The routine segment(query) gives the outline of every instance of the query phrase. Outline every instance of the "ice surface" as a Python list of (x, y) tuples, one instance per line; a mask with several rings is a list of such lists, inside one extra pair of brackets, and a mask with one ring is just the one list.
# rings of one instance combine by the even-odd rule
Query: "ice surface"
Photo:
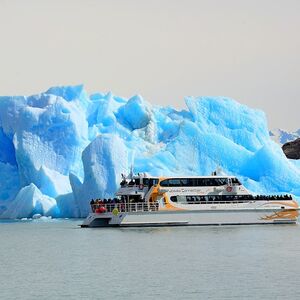
[(149, 108), (145, 104), (143, 100), (140, 96), (135, 96), (128, 100), (128, 101), (125, 105), (121, 106), (119, 110), (117, 115), (118, 119), (124, 126), (128, 128), (132, 131), (133, 130), (142, 128), (146, 127), (149, 123), (151, 118), (151, 112)]
[(106, 94), (100, 93), (89, 95), (80, 84), (80, 86), (54, 87), (43, 93), (27, 97), (0, 97), (0, 218), (29, 218), (36, 214), (57, 217), (85, 217), (89, 211), (89, 202), (91, 198), (112, 197), (117, 188), (121, 173), (128, 173), (132, 164), (135, 172), (147, 172), (153, 175), (208, 175), (219, 166), (225, 173), (238, 176), (248, 189), (256, 193), (292, 193), (300, 198), (300, 164), (286, 159), (279, 145), (271, 141), (264, 113), (250, 108), (231, 99), (223, 97), (186, 97), (186, 110), (178, 111), (171, 107), (153, 106), (138, 95), (127, 99), (116, 96), (110, 92)]
[(89, 207), (85, 203), (89, 203), (90, 199), (101, 198), (107, 198), (112, 197), (116, 190), (117, 190), (120, 179), (120, 174), (128, 172), (128, 152), (123, 140), (116, 135), (112, 134), (106, 134), (99, 136), (93, 141), (90, 144), (83, 152), (82, 158), (84, 166), (84, 172), (85, 174), (83, 184), (78, 183), (74, 184), (75, 179), (72, 180), (72, 186), (74, 193), (76, 199), (81, 199), (77, 202), (79, 209), (79, 216), (82, 217), (87, 215), (89, 211)]
[(54, 199), (42, 194), (38, 188), (32, 183), (32, 184), (22, 188), (17, 195), (15, 199), (8, 204), (6, 211), (3, 211), (2, 218), (14, 218), (12, 219), (31, 217), (34, 215), (39, 214), (43, 216), (60, 216), (59, 211), (57, 207), (55, 199)]

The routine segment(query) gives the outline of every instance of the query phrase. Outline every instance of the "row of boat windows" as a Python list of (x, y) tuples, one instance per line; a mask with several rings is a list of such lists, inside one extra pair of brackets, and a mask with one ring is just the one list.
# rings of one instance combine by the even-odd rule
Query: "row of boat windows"
[(251, 195), (217, 195), (195, 196), (186, 196), (181, 195), (177, 196), (171, 196), (170, 198), (172, 202), (193, 203), (199, 203), (214, 202), (235, 201), (239, 201), (260, 200), (264, 200), (268, 201), (273, 200), (290, 200), (293, 198), (289, 195), (274, 195), (270, 196), (260, 195), (255, 196)]
[[(220, 186), (227, 185), (228, 183), (228, 178), (173, 178), (171, 179), (167, 179), (160, 182), (160, 186), (165, 187), (179, 187), (204, 186)], [(232, 185), (241, 185), (241, 184), (237, 178), (231, 178)]]
[(185, 196), (179, 195), (181, 196), (171, 196), (170, 198), (172, 202), (186, 202), (190, 203), (205, 202), (220, 202), (224, 201), (243, 200), (249, 200), (253, 199), (253, 195), (220, 195), (192, 196)]
[(129, 181), (128, 181), (124, 179), (120, 184), (122, 187), (125, 186), (139, 186), (141, 184), (151, 187), (153, 185), (159, 184), (158, 183), (158, 179), (148, 178), (143, 178), (142, 182), (140, 179), (141, 178), (136, 178)]

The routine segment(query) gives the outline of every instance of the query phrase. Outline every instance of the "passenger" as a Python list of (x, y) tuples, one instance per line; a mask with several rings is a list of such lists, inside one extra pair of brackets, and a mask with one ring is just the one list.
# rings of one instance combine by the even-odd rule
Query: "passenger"
[(108, 211), (110, 211), (111, 212), (114, 208), (112, 204), (112, 200), (109, 198), (107, 201), (107, 207)]
[(125, 204), (123, 203), (120, 204), (121, 212), (125, 212)]
[(95, 202), (93, 198), (90, 202), (90, 204), (93, 214), (95, 211)]
[(99, 199), (96, 199), (95, 204), (95, 209), (99, 208)]

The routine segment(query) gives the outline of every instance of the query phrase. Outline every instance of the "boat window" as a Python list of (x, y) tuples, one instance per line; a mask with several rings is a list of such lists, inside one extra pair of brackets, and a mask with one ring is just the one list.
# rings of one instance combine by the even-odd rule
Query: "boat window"
[(197, 183), (198, 186), (219, 186), (226, 185), (227, 183), (227, 178), (198, 178)]
[(252, 195), (207, 195), (203, 196), (195, 195), (179, 195), (175, 196), (172, 196), (171, 199), (174, 202), (194, 204), (200, 204), (213, 203), (232, 202), (230, 201), (238, 202), (242, 202), (254, 199)]
[(153, 185), (157, 185), (158, 183), (158, 179), (150, 179), (150, 181), (151, 187)]
[(186, 179), (180, 179), (180, 186), (188, 186), (188, 179), (184, 178)]
[[(226, 178), (171, 178), (173, 179), (168, 179), (160, 181), (160, 185), (166, 187), (171, 187), (190, 186), (220, 186), (227, 185), (228, 183), (228, 179)], [(236, 185), (240, 185), (239, 181), (235, 178), (232, 182)]]
[(140, 180), (141, 179), (137, 178), (134, 180), (135, 184), (135, 185), (139, 185), (140, 184)]
[(227, 178), (216, 178), (215, 181), (217, 186), (226, 185), (227, 183)]
[(177, 202), (183, 203), (187, 202), (186, 197), (187, 196), (179, 195), (177, 197)]
[(149, 183), (149, 179), (147, 178), (143, 178), (143, 183), (144, 185), (148, 185)]
[(241, 185), (240, 181), (236, 178), (232, 178), (232, 184), (235, 185)]
[(196, 182), (194, 183), (198, 186), (203, 186), (203, 180), (200, 178), (199, 178), (195, 180)]
[(175, 196), (171, 196), (171, 198), (170, 198), (172, 202), (177, 202), (177, 197)]
[(207, 178), (199, 178), (197, 181), (197, 186), (208, 186), (208, 182)]
[[(255, 198), (251, 195), (207, 195), (203, 196), (189, 195), (183, 196), (177, 195), (177, 202), (183, 202), (191, 204), (202, 204), (211, 203), (216, 202), (214, 203), (231, 202), (231, 201), (238, 202), (242, 202), (252, 200)], [(261, 199), (261, 196), (258, 196), (256, 200), (267, 200), (265, 199)], [(172, 197), (176, 197), (172, 195), (171, 199), (173, 202)]]
[(164, 180), (160, 182), (160, 186), (168, 186), (168, 180)]
[(150, 189), (153, 185), (157, 185), (158, 183), (158, 179), (156, 179), (150, 178), (149, 181), (149, 187)]
[(175, 187), (180, 186), (181, 186), (181, 180), (179, 179), (170, 179), (169, 182), (169, 186)]

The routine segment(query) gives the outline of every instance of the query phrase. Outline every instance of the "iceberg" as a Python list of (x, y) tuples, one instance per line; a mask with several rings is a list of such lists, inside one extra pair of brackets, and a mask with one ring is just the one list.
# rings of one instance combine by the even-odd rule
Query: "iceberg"
[(32, 184), (22, 188), (19, 192), (16, 197), (9, 206), (2, 214), (2, 218), (8, 218), (19, 219), (31, 217), (38, 215), (45, 216), (52, 216), (56, 217), (59, 216), (59, 212), (56, 203), (55, 199), (42, 194), (38, 188), (32, 183)]
[(67, 218), (88, 216), (90, 198), (106, 198), (113, 197), (121, 177), (121, 173), (128, 173), (132, 165), (135, 173), (144, 172), (154, 175), (208, 175), (220, 166), (226, 174), (237, 176), (249, 190), (255, 193), (291, 193), (300, 198), (300, 164), (287, 159), (279, 146), (271, 140), (265, 115), (262, 111), (250, 108), (226, 97), (185, 97), (186, 109), (178, 110), (171, 107), (153, 106), (138, 94), (128, 99), (108, 93), (97, 93), (90, 95), (85, 91), (82, 85), (77, 86), (53, 87), (40, 94), (29, 96), (0, 96), (0, 218), (30, 218), (34, 216)]

